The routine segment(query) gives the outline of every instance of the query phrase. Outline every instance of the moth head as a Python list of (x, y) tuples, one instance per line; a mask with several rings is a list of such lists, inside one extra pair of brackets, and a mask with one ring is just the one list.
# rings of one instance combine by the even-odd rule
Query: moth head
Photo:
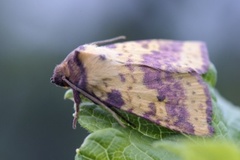
[(69, 86), (63, 79), (63, 77), (68, 78), (69, 76), (69, 69), (67, 64), (64, 60), (63, 62), (55, 67), (53, 75), (50, 79), (51, 83), (53, 83), (59, 86), (64, 87), (69, 87)]

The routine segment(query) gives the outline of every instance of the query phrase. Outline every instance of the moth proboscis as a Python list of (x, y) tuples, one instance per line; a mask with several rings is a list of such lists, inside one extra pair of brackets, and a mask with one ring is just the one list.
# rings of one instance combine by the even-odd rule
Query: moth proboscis
[(122, 42), (108, 45), (103, 45), (126, 37), (121, 36), (109, 40), (99, 41), (89, 44), (81, 45), (70, 53), (60, 64), (55, 67), (51, 82), (63, 87), (68, 87), (72, 89), (75, 103), (75, 111), (73, 123), (73, 128), (75, 128), (78, 117), (79, 105), (81, 103), (80, 94), (84, 96), (103, 107), (112, 114), (121, 126), (125, 126), (119, 117), (120, 116), (116, 109), (119, 109), (137, 115), (163, 127), (189, 134), (204, 136), (212, 135), (215, 129), (211, 126), (212, 114), (212, 104), (209, 90), (207, 85), (202, 78), (201, 75), (207, 72), (210, 64), (205, 43), (198, 41), (182, 41), (155, 39)]

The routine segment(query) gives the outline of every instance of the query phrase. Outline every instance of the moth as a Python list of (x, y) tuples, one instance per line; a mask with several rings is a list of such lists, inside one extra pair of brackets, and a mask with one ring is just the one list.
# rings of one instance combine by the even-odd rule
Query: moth
[(180, 132), (195, 135), (203, 136), (212, 135), (215, 129), (211, 126), (212, 116), (212, 105), (210, 93), (207, 85), (202, 78), (201, 75), (207, 72), (210, 63), (205, 43), (198, 41), (182, 41), (155, 39), (131, 41), (112, 43), (125, 37), (118, 37), (111, 39), (88, 44), (82, 45), (72, 51), (60, 64), (55, 67), (51, 82), (62, 87), (70, 87), (73, 91), (75, 106), (75, 111), (73, 123), (75, 129), (78, 116), (79, 104), (81, 103), (80, 94), (84, 96), (108, 110), (119, 123), (120, 125), (125, 126), (117, 113), (116, 108), (136, 115), (146, 119), (158, 125)]

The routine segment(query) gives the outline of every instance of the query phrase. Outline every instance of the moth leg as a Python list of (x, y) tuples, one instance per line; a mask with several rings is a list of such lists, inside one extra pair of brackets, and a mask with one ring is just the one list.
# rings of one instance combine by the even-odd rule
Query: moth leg
[[(126, 127), (122, 121), (121, 121), (116, 112), (115, 112), (111, 109), (108, 107), (103, 103), (99, 100), (86, 92), (83, 90), (79, 88), (72, 83), (67, 79), (65, 78), (67, 77), (63, 76), (62, 79), (63, 80), (72, 88), (73, 92), (77, 93), (75, 94), (79, 93), (78, 94), (76, 97), (76, 101), (77, 100), (79, 99), (77, 98), (78, 96), (80, 100), (79, 94), (81, 94), (89, 99), (95, 103), (101, 106), (106, 109), (106, 110), (112, 114), (112, 115), (117, 121), (121, 126), (125, 128)], [(75, 100), (75, 97), (74, 98)], [(77, 103), (76, 104), (77, 106)]]
[(74, 117), (72, 124), (72, 128), (75, 129), (76, 129), (77, 119), (78, 121), (79, 106), (81, 102), (81, 99), (79, 95), (80, 93), (78, 91), (74, 90), (73, 91), (74, 100), (75, 104), (74, 102), (74, 107), (75, 111), (73, 115)]

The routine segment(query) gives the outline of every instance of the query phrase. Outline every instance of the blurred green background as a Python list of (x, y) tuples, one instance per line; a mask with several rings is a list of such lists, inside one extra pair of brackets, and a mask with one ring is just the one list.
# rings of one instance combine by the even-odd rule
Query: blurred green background
[(218, 79), (217, 88), (223, 96), (235, 104), (240, 105), (240, 89), (239, 85), (240, 69), (240, 1), (234, 0), (211, 1), (207, 0), (195, 1), (184, 0), (180, 1), (176, 0), (135, 0), (131, 1), (127, 0), (116, 1), (108, 0), (81, 0), (43, 0), (39, 1), (35, 0), (0, 0), (0, 7), (0, 91), (0, 160), (18, 159), (22, 160), (29, 159), (41, 160), (52, 159), (73, 159), (76, 149), (82, 142), (87, 133), (79, 126), (75, 131), (71, 128), (73, 108), (73, 102), (62, 100), (65, 90), (50, 84), (49, 79), (56, 64), (60, 63), (71, 50), (82, 44), (114, 37), (120, 35), (125, 35), (131, 40), (157, 38), (183, 40), (201, 40), (207, 43), (211, 60), (215, 65), (218, 71)]

